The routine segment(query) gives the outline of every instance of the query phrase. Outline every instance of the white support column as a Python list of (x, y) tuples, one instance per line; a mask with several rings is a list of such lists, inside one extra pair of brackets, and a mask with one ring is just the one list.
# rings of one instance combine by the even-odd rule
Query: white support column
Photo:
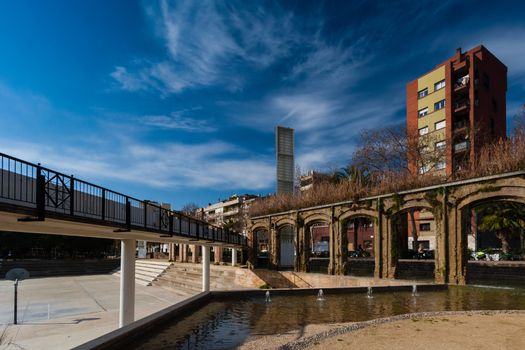
[(208, 246), (202, 246), (202, 291), (205, 292), (210, 290), (210, 247)]
[(191, 245), (190, 247), (192, 254), (191, 262), (193, 263), (197, 263), (198, 261), (197, 256), (198, 258), (198, 246), (196, 245)]
[(119, 327), (122, 327), (134, 321), (135, 291), (135, 263), (136, 241), (133, 239), (127, 239), (125, 240), (121, 240), (121, 262), (120, 285), (120, 304), (119, 323)]
[(232, 266), (236, 266), (237, 262), (237, 249), (233, 248), (232, 249)]

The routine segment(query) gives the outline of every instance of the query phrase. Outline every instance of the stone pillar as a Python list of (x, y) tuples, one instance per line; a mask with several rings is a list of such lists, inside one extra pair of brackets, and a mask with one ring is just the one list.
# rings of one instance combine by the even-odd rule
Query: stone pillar
[(336, 241), (338, 241), (336, 222), (335, 218), (334, 207), (331, 207), (331, 220), (329, 228), (329, 262), (327, 274), (332, 275), (336, 274), (336, 266), (338, 266), (342, 263), (338, 260), (340, 260), (340, 256), (339, 249), (336, 249)]
[(337, 240), (334, 242), (336, 247), (335, 251), (337, 252), (338, 256), (336, 260), (336, 269), (335, 273), (338, 275), (346, 275), (348, 266), (348, 244), (346, 228), (344, 222), (340, 221), (336, 221), (336, 232), (335, 236)]
[(237, 264), (237, 250), (236, 248), (232, 248), (232, 266), (236, 266)]
[(435, 238), (436, 240), (436, 247), (434, 256), (435, 268), (435, 283), (446, 283), (448, 279), (448, 263), (449, 259), (448, 254), (448, 214), (446, 189), (444, 189), (444, 195), (443, 195), (441, 208), (434, 208), (433, 213), (436, 226)]
[(125, 240), (121, 240), (121, 262), (120, 285), (120, 296), (119, 327), (122, 327), (131, 323), (134, 321), (135, 291), (135, 263), (136, 241), (133, 239), (127, 239)]
[(206, 292), (210, 290), (210, 247), (208, 246), (202, 246), (202, 292)]
[(396, 274), (396, 269), (398, 254), (398, 229), (397, 220), (399, 220), (399, 215), (396, 219), (396, 214), (395, 214), (385, 219), (384, 221), (383, 234), (384, 238), (383, 242), (384, 244), (384, 252), (383, 277), (386, 278), (395, 278)]
[(467, 274), (466, 270), (467, 266), (467, 258), (466, 254), (467, 242), (467, 238), (464, 231), (470, 223), (470, 213), (468, 209), (464, 209), (459, 211), (454, 207), (449, 212), (447, 216), (448, 220), (448, 262), (449, 266), (448, 277), (448, 283), (453, 284), (466, 284)]

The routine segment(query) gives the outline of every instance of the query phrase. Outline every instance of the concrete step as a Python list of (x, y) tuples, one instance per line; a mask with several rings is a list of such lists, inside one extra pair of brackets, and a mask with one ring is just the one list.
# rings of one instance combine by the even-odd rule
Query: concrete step
[[(141, 285), (150, 286), (154, 280), (164, 272), (172, 264), (165, 261), (150, 260), (144, 259), (142, 260), (135, 260), (135, 279), (136, 283)], [(120, 269), (119, 269), (112, 274), (115, 276), (120, 277)]]
[(158, 286), (156, 285), (168, 287), (174, 290), (178, 290), (183, 291), (195, 293), (196, 292), (200, 292), (202, 289), (202, 282), (192, 281), (184, 281), (186, 282), (176, 281), (163, 279), (159, 279), (153, 282), (154, 286)]
[(201, 290), (197, 290), (184, 288), (179, 286), (167, 284), (165, 283), (159, 283), (154, 285), (170, 291), (178, 295), (185, 297), (191, 296), (197, 294), (201, 292)]
[(146, 260), (139, 259), (141, 260), (136, 260), (136, 265), (148, 266), (150, 267), (154, 266), (165, 267), (169, 266), (173, 263), (171, 263), (167, 261)]
[(152, 267), (139, 265), (135, 265), (137, 266), (135, 267), (137, 271), (142, 271), (156, 273), (158, 274), (163, 272), (168, 267)]

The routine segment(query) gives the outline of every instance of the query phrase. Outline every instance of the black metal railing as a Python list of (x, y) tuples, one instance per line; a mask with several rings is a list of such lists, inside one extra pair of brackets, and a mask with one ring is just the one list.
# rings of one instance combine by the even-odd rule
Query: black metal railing
[(34, 214), (33, 220), (45, 220), (46, 215), (71, 220), (91, 221), (97, 224), (104, 224), (118, 227), (122, 230), (138, 230), (154, 232), (164, 235), (179, 236), (197, 240), (202, 240), (246, 246), (246, 238), (234, 232), (228, 232), (219, 227), (214, 226), (206, 222), (163, 207), (156, 203), (145, 200), (141, 200), (107, 189), (59, 172), (4, 154), (0, 152), (0, 200), (4, 208), (14, 207), (27, 209)]

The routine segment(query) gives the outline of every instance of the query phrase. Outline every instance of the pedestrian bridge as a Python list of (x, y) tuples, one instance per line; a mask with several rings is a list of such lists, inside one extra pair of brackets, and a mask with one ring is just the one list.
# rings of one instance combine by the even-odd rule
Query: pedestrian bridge
[(76, 178), (42, 166), (0, 153), (0, 231), (27, 233), (52, 234), (121, 240), (120, 327), (134, 321), (135, 289), (135, 263), (136, 241), (141, 240), (166, 243), (180, 243), (202, 246), (202, 289), (207, 292), (210, 288), (210, 246), (232, 247), (232, 259), (236, 260), (236, 250), (246, 246), (246, 238), (234, 232), (229, 232), (205, 222), (146, 200), (140, 200)]
[(0, 153), (0, 230), (6, 231), (80, 236), (113, 239), (132, 239), (171, 243), (188, 243), (200, 245), (220, 245), (230, 247), (241, 247), (246, 245), (246, 238), (234, 232), (227, 232), (220, 228), (186, 215), (180, 212), (171, 210), (151, 201), (137, 199), (44, 167)]

